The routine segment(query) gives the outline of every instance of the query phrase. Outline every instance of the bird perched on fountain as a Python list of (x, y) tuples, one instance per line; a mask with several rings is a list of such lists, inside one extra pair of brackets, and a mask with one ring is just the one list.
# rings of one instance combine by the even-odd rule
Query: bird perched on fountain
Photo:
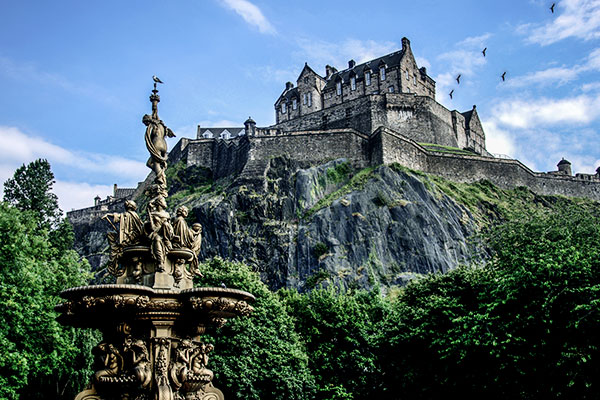
[(165, 82), (163, 82), (156, 76), (154, 74), (152, 78), (155, 83), (159, 83), (163, 84)]

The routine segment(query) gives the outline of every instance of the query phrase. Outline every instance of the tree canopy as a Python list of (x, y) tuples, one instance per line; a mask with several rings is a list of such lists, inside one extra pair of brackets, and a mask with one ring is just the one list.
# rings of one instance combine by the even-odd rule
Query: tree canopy
[(38, 222), (38, 226), (50, 227), (57, 223), (62, 213), (58, 206), (58, 200), (56, 195), (51, 192), (54, 182), (54, 176), (48, 161), (44, 159), (38, 159), (26, 165), (23, 165), (16, 170), (13, 177), (8, 179), (4, 184), (4, 200), (21, 210), (33, 213)]

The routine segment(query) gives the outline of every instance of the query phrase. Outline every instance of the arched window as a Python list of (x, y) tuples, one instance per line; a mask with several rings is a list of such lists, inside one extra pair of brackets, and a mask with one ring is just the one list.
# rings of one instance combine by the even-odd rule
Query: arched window
[(308, 94), (308, 106), (310, 107), (312, 104), (312, 94), (310, 91)]
[(365, 74), (365, 83), (367, 86), (371, 85), (371, 71), (366, 71)]

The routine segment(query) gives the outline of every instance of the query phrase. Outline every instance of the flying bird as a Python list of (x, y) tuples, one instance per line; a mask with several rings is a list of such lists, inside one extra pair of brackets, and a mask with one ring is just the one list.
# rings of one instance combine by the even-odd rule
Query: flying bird
[(554, 8), (556, 4), (557, 3), (553, 3), (551, 7), (550, 8), (551, 12), (554, 13)]
[(453, 94), (454, 90), (450, 90), (452, 91), (449, 93), (450, 98), (452, 99), (453, 98)]
[(505, 76), (507, 72), (506, 71), (501, 75), (502, 81), (505, 81)]
[(460, 84), (460, 82), (461, 74), (459, 74), (456, 78), (457, 83)]
[(482, 52), (482, 53), (485, 58), (486, 55), (487, 47), (483, 49)]
[(156, 76), (154, 74), (152, 78), (155, 83), (159, 83), (163, 84), (163, 82)]

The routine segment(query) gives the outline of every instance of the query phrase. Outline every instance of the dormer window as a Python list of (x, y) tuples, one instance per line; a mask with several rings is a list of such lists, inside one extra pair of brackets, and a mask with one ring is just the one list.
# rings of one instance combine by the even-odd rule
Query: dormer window
[(367, 86), (371, 85), (371, 73), (372, 72), (368, 71), (366, 72), (365, 73), (365, 83)]
[(312, 94), (310, 91), (308, 94), (308, 106), (310, 107), (312, 104)]
[(292, 102), (292, 106), (293, 110), (296, 110), (297, 108), (297, 99), (295, 98), (293, 98)]
[(287, 111), (286, 103), (282, 103), (281, 106), (281, 111), (284, 115), (285, 113), (286, 115)]
[(336, 93), (337, 95), (341, 95), (342, 91), (342, 85), (341, 81), (337, 81), (336, 84)]
[(307, 103), (307, 95), (305, 92), (303, 95), (303, 105), (306, 105)]
[(386, 77), (386, 73), (385, 66), (381, 66), (380, 69), (380, 79), (381, 81), (385, 81)]
[(351, 86), (351, 90), (356, 90), (356, 77), (354, 76), (352, 76), (350, 80)]

